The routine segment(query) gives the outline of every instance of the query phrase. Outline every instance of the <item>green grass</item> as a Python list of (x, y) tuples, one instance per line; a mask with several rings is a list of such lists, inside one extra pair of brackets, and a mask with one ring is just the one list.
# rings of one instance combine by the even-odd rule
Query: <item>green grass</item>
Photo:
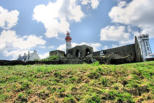
[(20, 65), (16, 66), (0, 66), (0, 103), (10, 102), (19, 103), (27, 103), (25, 102), (33, 103), (37, 102), (54, 103), (108, 103), (135, 103), (137, 102), (150, 103), (154, 102), (154, 61), (150, 62), (136, 63), (117, 65), (106, 65), (97, 63), (89, 64), (81, 64), (75, 65), (71, 64), (67, 65), (28, 65), (24, 66)]

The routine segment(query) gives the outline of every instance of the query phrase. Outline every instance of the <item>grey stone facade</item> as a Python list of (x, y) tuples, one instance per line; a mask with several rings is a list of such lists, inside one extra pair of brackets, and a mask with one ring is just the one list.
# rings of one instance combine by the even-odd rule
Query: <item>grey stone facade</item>
[(66, 55), (67, 55), (67, 58), (84, 58), (88, 56), (91, 56), (92, 57), (93, 52), (93, 48), (89, 46), (85, 45), (80, 45), (82, 46), (77, 46), (73, 48), (69, 49)]
[[(136, 62), (140, 62), (145, 60), (145, 56), (142, 54), (146, 53), (146, 59), (148, 56), (148, 60), (152, 60), (154, 56), (153, 54), (150, 54), (150, 46), (148, 42), (150, 42), (147, 40), (149, 40), (147, 35), (141, 35), (143, 36), (135, 37), (135, 43), (119, 47), (103, 50), (95, 52), (94, 52), (92, 47), (87, 45), (79, 45), (69, 49), (67, 47), (66, 52), (58, 50), (50, 51), (49, 54), (51, 56), (57, 55), (58, 57), (58, 59), (51, 62), (54, 62), (62, 64), (77, 64), (86, 62), (87, 63), (92, 63), (96, 61), (99, 61), (100, 63), (115, 64), (125, 63)], [(19, 56), (18, 60), (27, 61), (33, 61), (39, 59), (39, 58), (36, 51), (35, 51), (32, 53), (24, 54), (23, 56)], [(145, 45), (142, 45), (143, 44)]]
[(60, 50), (56, 50), (54, 51), (50, 51), (49, 54), (50, 56), (57, 55), (62, 58), (65, 57), (65, 52)]
[(70, 49), (68, 49), (66, 54), (62, 51), (58, 51), (58, 50), (50, 52), (50, 56), (53, 55), (58, 55), (63, 57), (65, 58), (61, 59), (63, 62), (78, 63), (84, 62), (91, 63), (97, 60), (98, 61), (101, 63), (114, 64), (122, 63), (139, 62), (144, 61), (142, 54), (142, 50), (140, 46), (140, 42), (138, 40), (136, 36), (135, 38), (135, 43), (119, 47), (103, 50), (95, 52), (93, 52), (93, 48), (87, 45), (82, 45), (76, 46)]

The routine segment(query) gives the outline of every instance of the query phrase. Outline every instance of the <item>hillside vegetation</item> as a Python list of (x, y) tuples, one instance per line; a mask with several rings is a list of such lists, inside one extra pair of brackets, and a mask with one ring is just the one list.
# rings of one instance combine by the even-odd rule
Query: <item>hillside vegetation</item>
[(66, 65), (28, 65), (24, 66), (20, 65), (16, 66), (0, 66), (0, 103), (27, 103), (25, 102), (34, 103), (154, 103), (154, 62), (149, 62), (137, 63), (117, 65), (103, 65), (105, 64), (100, 65), (97, 62), (93, 64), (86, 64), (72, 65), (74, 64)]

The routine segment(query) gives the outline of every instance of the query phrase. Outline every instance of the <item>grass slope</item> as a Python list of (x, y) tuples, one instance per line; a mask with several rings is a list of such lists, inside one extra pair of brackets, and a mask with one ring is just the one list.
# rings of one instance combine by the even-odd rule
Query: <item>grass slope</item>
[(144, 62), (142, 63), (137, 63), (118, 65), (106, 65), (92, 64), (70, 65), (38, 65), (16, 66), (0, 66), (0, 103), (10, 102), (19, 103), (27, 103), (25, 102), (34, 103), (74, 103), (131, 103), (139, 103), (143, 102), (148, 103), (154, 103), (154, 62)]

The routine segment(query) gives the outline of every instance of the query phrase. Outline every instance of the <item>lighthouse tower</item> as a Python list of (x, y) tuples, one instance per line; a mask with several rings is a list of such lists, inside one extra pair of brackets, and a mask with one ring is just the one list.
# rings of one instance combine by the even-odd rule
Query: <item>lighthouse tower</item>
[(67, 52), (71, 47), (71, 43), (72, 37), (71, 39), (70, 34), (71, 33), (67, 32), (65, 40), (66, 40), (66, 54)]

